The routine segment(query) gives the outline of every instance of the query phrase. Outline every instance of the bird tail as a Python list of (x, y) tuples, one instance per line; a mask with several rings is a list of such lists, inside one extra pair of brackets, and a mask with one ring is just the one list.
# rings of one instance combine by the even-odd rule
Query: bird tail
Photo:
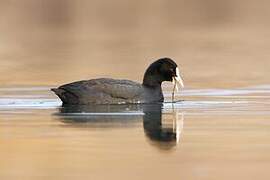
[(76, 104), (77, 100), (77, 97), (72, 93), (64, 89), (58, 88), (52, 88), (51, 91), (52, 91), (60, 98), (63, 103), (63, 105), (66, 104)]

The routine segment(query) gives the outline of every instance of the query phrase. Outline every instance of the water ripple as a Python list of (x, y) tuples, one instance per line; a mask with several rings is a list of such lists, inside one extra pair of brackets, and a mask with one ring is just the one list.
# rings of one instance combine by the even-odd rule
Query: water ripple
[[(163, 106), (164, 111), (168, 111), (174, 109), (188, 113), (193, 113), (193, 114), (205, 112), (212, 113), (254, 113), (252, 114), (264, 113), (268, 114), (270, 107), (270, 85), (263, 85), (259, 86), (245, 88), (227, 89), (185, 89), (179, 93), (176, 94), (177, 99), (185, 99), (174, 103), (170, 103), (171, 92), (165, 88), (164, 93), (166, 101)], [(11, 88), (0, 88), (0, 111), (3, 112), (7, 110), (32, 109), (54, 109), (61, 106), (61, 101), (51, 92), (49, 87), (13, 87)]]

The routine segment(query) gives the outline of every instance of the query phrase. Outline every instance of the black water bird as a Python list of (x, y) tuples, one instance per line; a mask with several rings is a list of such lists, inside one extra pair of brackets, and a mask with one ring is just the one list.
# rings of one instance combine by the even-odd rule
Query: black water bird
[(63, 85), (57, 88), (53, 88), (52, 90), (62, 101), (64, 105), (76, 105), (99, 104), (105, 104), (144, 103), (150, 103), (163, 102), (164, 99), (161, 86), (162, 82), (166, 81), (170, 81), (174, 83), (178, 88), (178, 84), (183, 88), (183, 81), (180, 75), (178, 66), (172, 59), (168, 58), (161, 58), (150, 65), (145, 72), (142, 84), (133, 81), (127, 80), (122, 80), (107, 78), (103, 78), (87, 80), (79, 81)]

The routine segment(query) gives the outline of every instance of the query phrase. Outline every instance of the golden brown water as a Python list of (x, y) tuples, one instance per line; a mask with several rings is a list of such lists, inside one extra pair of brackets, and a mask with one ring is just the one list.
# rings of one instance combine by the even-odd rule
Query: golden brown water
[[(131, 106), (119, 105), (100, 107), (62, 108), (58, 106), (62, 103), (45, 87), (19, 88), (0, 88), (1, 95), (0, 104), (0, 147), (1, 151), (0, 174), (1, 179), (72, 179), (76, 178), (89, 179), (157, 179), (172, 178), (195, 179), (253, 179), (257, 176), (264, 180), (269, 178), (268, 168), (270, 164), (269, 147), (270, 135), (269, 113), (270, 103), (270, 86), (259, 86), (242, 89), (189, 89), (182, 91), (181, 96), (185, 100), (172, 104), (168, 102), (163, 104), (162, 107), (139, 105)], [(165, 90), (166, 100), (169, 101), (170, 97), (169, 91)]]
[[(269, 179), (270, 151), (270, 90), (269, 79), (270, 56), (269, 51), (270, 43), (269, 2), (264, 0), (254, 1), (228, 0), (186, 1), (182, 0), (128, 1), (121, 0), (105, 1), (22, 0), (18, 1), (0, 1), (0, 161), (0, 180), (21, 179), (29, 180), (44, 179), (91, 179), (95, 180), (112, 179), (249, 179)], [(77, 80), (101, 77), (123, 78), (140, 81), (147, 66), (154, 60), (164, 56), (173, 58), (179, 66), (184, 78), (186, 88), (177, 95), (178, 102), (173, 105), (169, 102), (172, 88), (167, 82), (163, 87), (167, 102), (160, 107), (152, 106), (119, 106), (63, 109), (59, 100), (49, 89), (60, 84)]]

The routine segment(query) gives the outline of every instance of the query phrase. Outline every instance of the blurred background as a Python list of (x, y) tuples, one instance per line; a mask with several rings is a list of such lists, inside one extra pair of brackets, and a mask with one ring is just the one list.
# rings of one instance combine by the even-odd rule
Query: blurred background
[(153, 61), (161, 57), (171, 57), (179, 64), (187, 87), (210, 87), (214, 88), (241, 87), (269, 83), (270, 51), (270, 2), (266, 0), (255, 1), (251, 0), (161, 0), (112, 0), (108, 1), (96, 0), (80, 0), (76, 1), (68, 0), (0, 0), (0, 86), (25, 85), (48, 85), (52, 86), (77, 80), (104, 77), (123, 78), (141, 81), (146, 67)]

